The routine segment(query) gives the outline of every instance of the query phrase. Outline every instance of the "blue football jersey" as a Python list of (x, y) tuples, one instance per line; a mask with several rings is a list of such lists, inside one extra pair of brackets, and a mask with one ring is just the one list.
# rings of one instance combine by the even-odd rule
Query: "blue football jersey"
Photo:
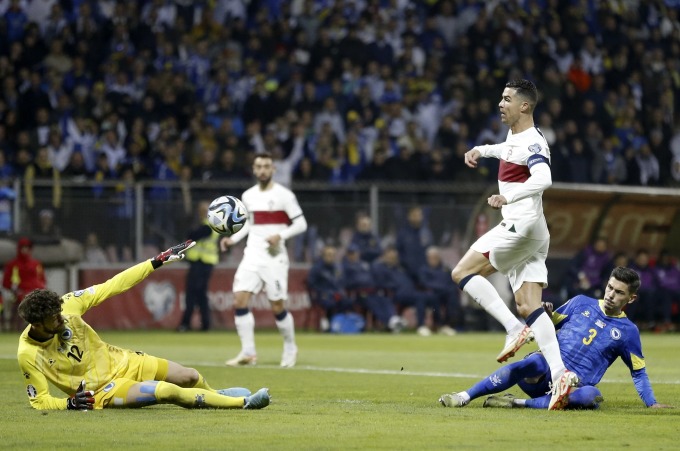
[(641, 398), (648, 406), (656, 402), (646, 371), (644, 358), (642, 353), (640, 335), (637, 328), (624, 313), (615, 317), (606, 315), (601, 305), (602, 301), (579, 294), (557, 309), (553, 315), (553, 321), (558, 332), (558, 340), (563, 361), (566, 367), (579, 375), (582, 385), (595, 385), (599, 383), (606, 371), (619, 356), (629, 369), (637, 391)]

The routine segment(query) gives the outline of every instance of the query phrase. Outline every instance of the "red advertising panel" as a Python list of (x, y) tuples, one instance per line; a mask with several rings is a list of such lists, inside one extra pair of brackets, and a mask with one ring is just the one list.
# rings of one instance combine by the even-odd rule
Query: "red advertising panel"
[[(86, 313), (83, 318), (95, 329), (153, 329), (157, 328), (172, 329), (179, 325), (184, 305), (186, 268), (179, 266), (157, 270), (135, 287), (108, 300)], [(232, 282), (236, 268), (218, 268), (214, 270), (209, 287), (208, 296), (212, 314), (212, 329), (234, 329)], [(287, 308), (294, 316), (297, 328), (308, 326), (309, 300), (305, 287), (307, 269), (291, 269), (289, 275), (289, 296)], [(261, 293), (252, 299), (250, 306), (255, 317), (257, 327), (275, 327), (275, 321), (265, 295)], [(85, 288), (105, 281), (121, 270), (115, 269), (82, 269), (79, 274), (80, 287)], [(198, 317), (194, 317), (194, 325), (197, 326)]]

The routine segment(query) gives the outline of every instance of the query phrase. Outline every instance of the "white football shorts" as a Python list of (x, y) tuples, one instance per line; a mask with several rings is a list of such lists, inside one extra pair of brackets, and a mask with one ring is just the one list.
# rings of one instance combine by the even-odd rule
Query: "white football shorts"
[(235, 274), (233, 284), (233, 292), (239, 292), (243, 291), (257, 294), (264, 289), (268, 300), (272, 301), (287, 300), (288, 288), (288, 276), (289, 264), (288, 260), (279, 258), (273, 259), (267, 258), (266, 264), (253, 262), (245, 259), (240, 263)]
[(548, 285), (546, 261), (549, 247), (549, 239), (541, 240), (530, 239), (508, 230), (499, 224), (482, 236), (472, 244), (471, 249), (482, 254), (487, 254), (491, 265), (497, 270), (508, 277), (513, 292), (517, 292), (524, 282), (535, 282), (541, 284), (545, 289)]

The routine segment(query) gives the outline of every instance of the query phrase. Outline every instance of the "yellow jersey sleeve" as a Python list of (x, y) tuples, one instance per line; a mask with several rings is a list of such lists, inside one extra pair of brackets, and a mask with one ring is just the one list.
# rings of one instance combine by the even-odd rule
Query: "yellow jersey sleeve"
[(110, 279), (103, 283), (91, 286), (89, 288), (68, 293), (62, 296), (63, 302), (63, 314), (72, 314), (82, 316), (87, 310), (98, 305), (107, 299), (118, 294), (123, 293), (143, 280), (154, 270), (151, 260), (147, 260), (129, 268), (119, 273)]
[(26, 383), (26, 389), (30, 404), (34, 408), (40, 410), (67, 410), (67, 398), (58, 398), (51, 395), (49, 391), (47, 379), (41, 370), (37, 365), (38, 361), (35, 354), (39, 349), (29, 346), (20, 346), (18, 354), (18, 359), (19, 365)]

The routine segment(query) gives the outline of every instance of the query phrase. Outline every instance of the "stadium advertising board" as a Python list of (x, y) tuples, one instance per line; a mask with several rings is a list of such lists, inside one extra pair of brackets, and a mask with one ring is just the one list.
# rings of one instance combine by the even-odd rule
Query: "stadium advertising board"
[(587, 191), (574, 189), (557, 188), (546, 190), (543, 195), (544, 209), (551, 235), (550, 258), (569, 258), (598, 236), (606, 236), (610, 250), (631, 253), (640, 248), (645, 248), (653, 255), (657, 255), (662, 248), (679, 249), (680, 244), (672, 231), (677, 230), (680, 219), (680, 197), (669, 195), (653, 195), (631, 192), (608, 190)]
[[(84, 319), (95, 329), (174, 329), (179, 325), (184, 305), (186, 267), (177, 266), (156, 271), (138, 285), (90, 310), (84, 315)], [(211, 311), (212, 329), (234, 329), (233, 294), (231, 290), (235, 268), (216, 267), (210, 282), (208, 295)], [(293, 269), (289, 273), (289, 297), (287, 308), (294, 315), (297, 327), (306, 327), (310, 303), (305, 287), (306, 269)], [(251, 307), (256, 320), (256, 327), (277, 327), (265, 295), (261, 293), (252, 300)], [(81, 287), (88, 287), (108, 279), (118, 273), (119, 269), (81, 269), (79, 279)], [(194, 328), (198, 328), (198, 313), (196, 310), (193, 324)]]

